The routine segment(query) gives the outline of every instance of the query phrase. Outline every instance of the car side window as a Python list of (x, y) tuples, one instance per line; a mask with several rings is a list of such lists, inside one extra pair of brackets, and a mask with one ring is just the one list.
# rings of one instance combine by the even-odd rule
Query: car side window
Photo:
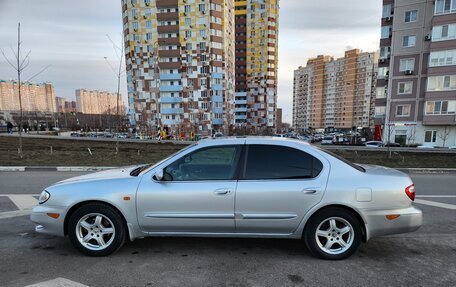
[(244, 175), (244, 179), (249, 180), (272, 179), (308, 179), (317, 177), (323, 169), (323, 164), (316, 158), (300, 150), (288, 147), (271, 145), (249, 145), (248, 147), (247, 158)]
[(239, 154), (239, 148), (236, 146), (219, 146), (213, 147), (203, 148), (182, 157), (164, 169), (164, 181), (191, 181), (214, 180), (229, 180), (233, 179), (236, 171)]

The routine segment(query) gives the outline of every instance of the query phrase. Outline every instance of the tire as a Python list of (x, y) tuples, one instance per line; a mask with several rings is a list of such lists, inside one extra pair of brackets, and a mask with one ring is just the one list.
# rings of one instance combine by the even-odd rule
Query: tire
[(125, 241), (126, 235), (126, 224), (121, 214), (113, 208), (107, 205), (100, 203), (91, 203), (78, 208), (71, 216), (68, 223), (68, 232), (69, 238), (73, 246), (85, 255), (98, 257), (110, 255), (121, 248)]
[(308, 249), (313, 256), (329, 260), (340, 260), (350, 257), (358, 248), (361, 242), (362, 234), (362, 229), (361, 224), (356, 216), (352, 213), (342, 208), (334, 208), (326, 208), (312, 216), (308, 222), (304, 232), (304, 240)]

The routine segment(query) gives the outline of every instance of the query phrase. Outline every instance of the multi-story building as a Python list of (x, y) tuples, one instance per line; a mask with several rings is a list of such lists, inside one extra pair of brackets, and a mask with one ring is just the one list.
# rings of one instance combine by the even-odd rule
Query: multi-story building
[(253, 0), (249, 1), (241, 0), (235, 0), (236, 9), (235, 13), (236, 21), (236, 125), (239, 127), (247, 127), (255, 132), (259, 132), (265, 130), (274, 130), (276, 122), (277, 94), (277, 76), (279, 5), (278, 0)]
[(66, 98), (60, 97), (56, 97), (56, 112), (61, 113), (65, 113), (65, 106)]
[(320, 56), (308, 60), (306, 67), (300, 67), (294, 71), (293, 128), (300, 133), (317, 129), (325, 129), (329, 130), (336, 129), (343, 130), (373, 128), (374, 103), (377, 68), (377, 54), (364, 52), (354, 49), (345, 52), (345, 56), (338, 59), (328, 56)]
[(143, 131), (159, 128), (167, 128), (173, 131), (194, 132), (205, 135), (220, 131), (227, 133), (235, 124), (234, 97), (235, 72), (234, 67), (235, 35), (234, 0), (194, 0), (190, 1), (178, 0), (122, 0), (122, 4), (127, 72), (127, 79), (130, 121), (132, 125)]
[(456, 145), (456, 0), (401, 0), (385, 1), (383, 7), (381, 51), (379, 77), (383, 75), (383, 82), (388, 84), (377, 85), (376, 116), (377, 125), (383, 126), (383, 134), (384, 140), (404, 144), (421, 144), (435, 146), (449, 146)]
[[(25, 112), (56, 112), (56, 102), (54, 89), (52, 85), (48, 83), (40, 84), (25, 82), (21, 84), (21, 94), (22, 110)], [(0, 110), (5, 111), (20, 111), (19, 90), (19, 86), (17, 81), (4, 81), (0, 80)]]
[(120, 94), (118, 97), (116, 93), (112, 93), (101, 91), (94, 90), (78, 89), (76, 92), (76, 108), (77, 112), (87, 114), (107, 114), (116, 115), (117, 113), (120, 115), (124, 114), (125, 108)]

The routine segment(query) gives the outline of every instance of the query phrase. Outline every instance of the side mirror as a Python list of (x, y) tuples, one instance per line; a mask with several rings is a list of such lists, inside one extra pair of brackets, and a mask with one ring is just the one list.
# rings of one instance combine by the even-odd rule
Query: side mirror
[(164, 171), (165, 170), (161, 169), (159, 170), (154, 174), (153, 179), (157, 180), (158, 181), (162, 181), (164, 177)]

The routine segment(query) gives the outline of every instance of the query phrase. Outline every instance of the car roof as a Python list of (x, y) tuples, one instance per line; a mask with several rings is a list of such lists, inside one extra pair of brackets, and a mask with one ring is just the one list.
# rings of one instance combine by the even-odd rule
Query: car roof
[(240, 136), (238, 137), (227, 137), (211, 138), (200, 140), (198, 144), (210, 146), (210, 145), (233, 144), (244, 144), (244, 143), (248, 144), (253, 143), (258, 144), (259, 141), (266, 144), (273, 144), (288, 143), (293, 142), (305, 145), (309, 145), (307, 142), (301, 141), (297, 139), (280, 137), (264, 136)]

